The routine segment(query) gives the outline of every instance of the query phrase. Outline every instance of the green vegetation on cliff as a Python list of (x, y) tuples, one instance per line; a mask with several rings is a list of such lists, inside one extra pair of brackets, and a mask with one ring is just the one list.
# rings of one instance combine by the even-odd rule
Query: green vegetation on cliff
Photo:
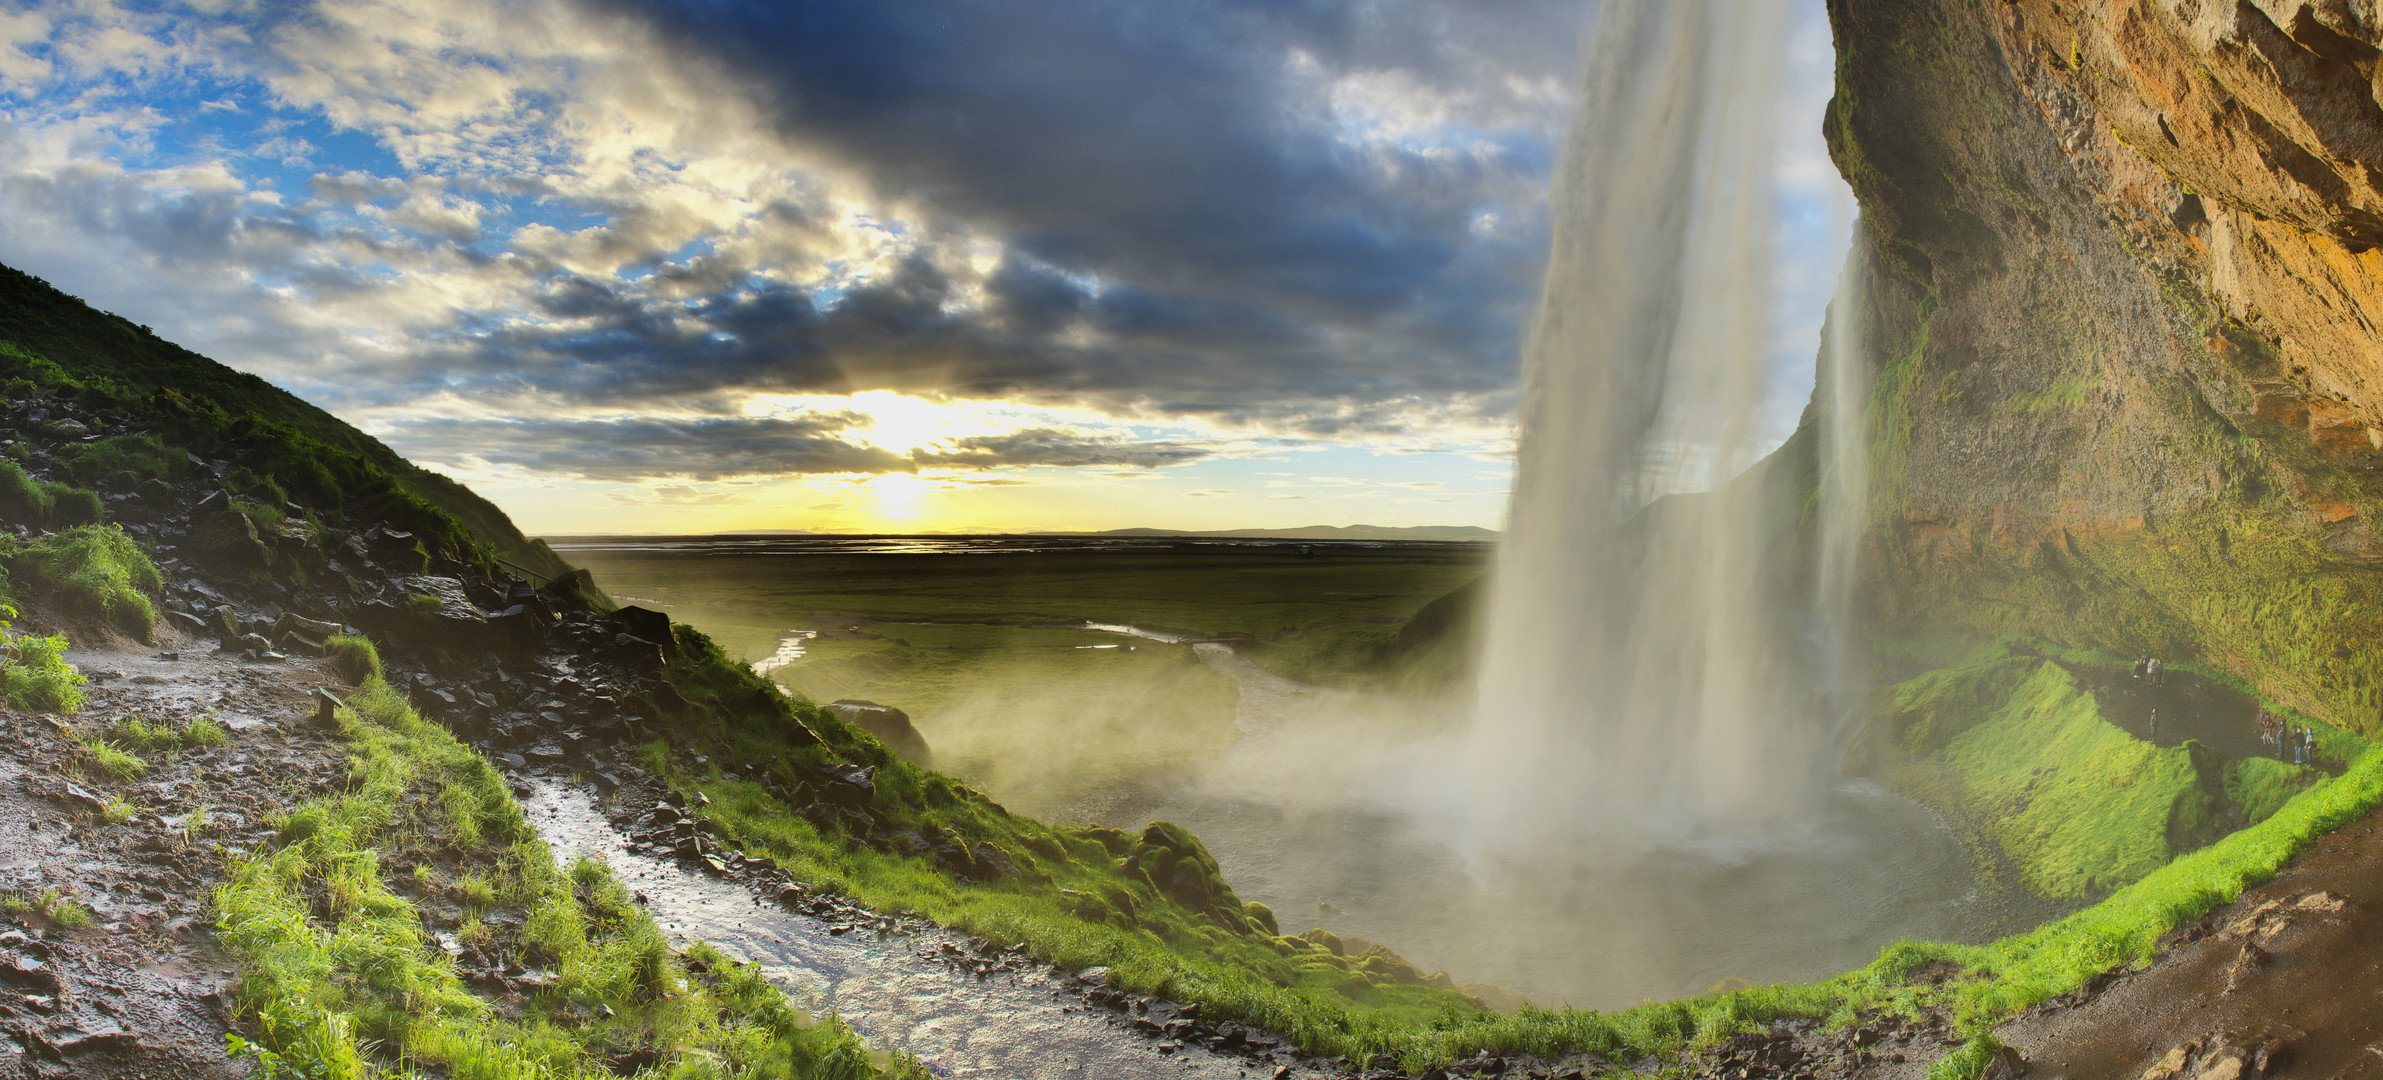
[[(2193, 739), (2162, 747), (2111, 721), (2100, 694), (2082, 684), (2069, 667), (2123, 669), (2123, 661), (2091, 655), (2060, 661), (2027, 652), (2012, 655), (1999, 645), (1982, 648), (1957, 666), (1932, 670), (1875, 692), (1871, 717), (1847, 751), (1847, 769), (1877, 776), (1899, 791), (1944, 813), (1996, 865), (2006, 866), (2030, 892), (2047, 899), (2071, 901), (2102, 895), (2141, 879), (2173, 858), (2240, 826), (2260, 822), (2319, 778), (2313, 769), (2253, 756), (2228, 757)], [(2215, 721), (2242, 729), (2235, 736), (2247, 740), (2252, 721), (2247, 711)], [(2170, 732), (2204, 721), (2170, 713)], [(2345, 757), (2364, 751), (2362, 740), (2338, 743)]]
[[(77, 482), (131, 492), (144, 479), (171, 479), (188, 466), (182, 454), (223, 455), (239, 459), (254, 480), (286, 500), (295, 495), (326, 511), (351, 503), (425, 536), (443, 554), (463, 555), (481, 547), (545, 576), (569, 570), (543, 543), (524, 538), (499, 509), (447, 477), (422, 469), (346, 423), (255, 376), (240, 373), (158, 338), (149, 329), (93, 309), (30, 275), (0, 265), (0, 392), (12, 398), (70, 399), (92, 408), (136, 410), (163, 430), (95, 441), (79, 448), (66, 467)], [(53, 481), (28, 481), (13, 463), (0, 466), (0, 515), (51, 527), (99, 520), (99, 501), (90, 491)]]

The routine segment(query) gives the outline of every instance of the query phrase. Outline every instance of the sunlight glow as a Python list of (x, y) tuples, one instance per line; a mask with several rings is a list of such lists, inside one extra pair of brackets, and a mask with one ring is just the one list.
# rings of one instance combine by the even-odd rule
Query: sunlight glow
[(870, 424), (854, 432), (870, 444), (895, 453), (906, 453), (954, 438), (990, 432), (1003, 427), (981, 411), (966, 404), (932, 401), (881, 390), (852, 394), (851, 408), (870, 417)]
[(875, 499), (874, 514), (879, 519), (896, 522), (915, 522), (923, 516), (922, 498), (927, 492), (935, 489), (936, 485), (928, 479), (910, 473), (889, 473), (870, 478), (867, 485)]

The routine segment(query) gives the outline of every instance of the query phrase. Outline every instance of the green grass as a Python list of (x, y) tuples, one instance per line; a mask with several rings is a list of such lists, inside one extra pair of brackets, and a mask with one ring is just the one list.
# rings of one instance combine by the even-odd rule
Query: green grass
[(13, 915), (36, 917), (62, 929), (73, 930), (87, 929), (95, 923), (91, 909), (64, 896), (58, 888), (46, 888), (37, 894), (11, 895), (0, 899), (0, 907)]
[(324, 657), (343, 681), (351, 685), (361, 685), (382, 674), (381, 660), (374, 643), (364, 636), (340, 634), (328, 637), (324, 644)]
[(229, 733), (222, 724), (209, 716), (194, 719), (179, 727), (167, 722), (147, 722), (134, 717), (117, 720), (112, 730), (114, 741), (138, 754), (169, 753), (192, 747), (222, 746), (229, 742)]
[(2234, 762), (2227, 769), (2224, 782), (2227, 797), (2243, 807), (2250, 820), (2257, 821), (2271, 816), (2304, 788), (2309, 778), (2309, 770), (2283, 761), (2260, 757)]
[(81, 484), (96, 485), (104, 482), (119, 488), (129, 488), (144, 479), (170, 480), (179, 476), (187, 466), (187, 460), (180, 452), (168, 448), (156, 434), (128, 434), (111, 436), (91, 442), (71, 444), (62, 456), (68, 474)]
[[(238, 1003), (263, 1053), (298, 1075), (349, 1079), (403, 1071), (498, 1080), (607, 1076), (614, 1056), (644, 1047), (660, 1051), (663, 1060), (647, 1075), (858, 1078), (890, 1072), (915, 1076), (912, 1065), (870, 1055), (848, 1030), (793, 1009), (757, 972), (699, 946), (680, 957), (600, 863), (556, 867), (492, 767), (374, 678), (335, 714), (350, 747), (351, 775), (347, 789), (306, 802), (281, 819), (278, 842), (234, 859), (214, 901), (223, 940), (243, 958)], [(419, 892), (425, 876), (384, 869), (399, 860), (445, 865), (482, 882), (487, 909), (511, 912), (505, 930), (469, 918), (457, 928), (496, 943), (555, 974), (556, 983), (521, 1000), (481, 998), (464, 985), (452, 960), (428, 938), (432, 913), (393, 885)]]
[[(2184, 850), (2214, 839), (2231, 825), (2261, 822), (2315, 779), (2314, 771), (2261, 758), (2226, 762), (2191, 741), (2162, 749), (2105, 720), (2093, 693), (2080, 687), (2060, 663), (2033, 655), (2012, 655), (2000, 641), (1986, 644), (1950, 667), (1928, 671), (1874, 692), (1872, 716), (1846, 752), (1848, 771), (1877, 776), (1899, 791), (1942, 812), (1975, 844), (1989, 845), (2032, 894), (2071, 902), (2107, 893), (2144, 876)], [(2115, 669), (2125, 662), (2098, 654), (2048, 649), (2066, 660)], [(2361, 754), (2367, 743), (2344, 734), (2341, 749)]]
[(138, 543), (115, 525), (84, 525), (61, 531), (28, 544), (0, 543), (0, 564), (5, 564), (21, 589), (70, 614), (101, 621), (143, 641), (151, 640), (156, 616), (150, 596), (163, 586), (158, 570)]
[(68, 737), (81, 751), (79, 767), (87, 776), (120, 782), (137, 778), (146, 772), (148, 764), (144, 758), (112, 742), (78, 732), (69, 732)]
[(1961, 817), (1978, 823), (2020, 870), (2023, 883), (2038, 896), (2073, 900), (2110, 891), (2145, 875), (2171, 858), (2169, 827), (2178, 816), (2207, 821), (2212, 811), (2187, 748), (2155, 748), (2102, 719), (2092, 695), (2076, 687), (2066, 671), (2050, 661), (2038, 661), (2033, 672), (1988, 720), (1955, 737), (1934, 759), (1888, 775), (1898, 790), (1927, 791), (1936, 783), (1952, 788), (1923, 801), (1957, 808)]
[(102, 518), (102, 504), (96, 492), (61, 483), (34, 479), (15, 461), (0, 459), (0, 520), (53, 528), (96, 522)]
[[(0, 619), (0, 636), (7, 639), (0, 647), (0, 694), (14, 707), (33, 711), (72, 714), (83, 708), (85, 676), (62, 657), (68, 644), (61, 634), (8, 636), (6, 619)], [(14, 613), (0, 606), (0, 612)]]
[[(94, 310), (33, 276), (0, 266), (0, 378), (14, 395), (74, 401), (91, 408), (125, 408), (156, 428), (135, 436), (157, 435), (168, 449), (161, 460), (145, 444), (101, 441), (89, 468), (120, 477), (159, 467), (174, 469), (174, 450), (236, 461), (283, 493), (323, 512), (354, 511), (363, 520), (387, 520), (423, 539), (433, 553), (478, 559), (490, 550), (543, 576), (570, 570), (544, 543), (524, 538), (500, 509), (449, 478), (423, 469), (346, 423), (253, 375), (238, 372), (180, 348), (119, 317)], [(98, 521), (97, 499), (76, 504)], [(0, 471), (0, 501), (6, 498), (6, 476)]]

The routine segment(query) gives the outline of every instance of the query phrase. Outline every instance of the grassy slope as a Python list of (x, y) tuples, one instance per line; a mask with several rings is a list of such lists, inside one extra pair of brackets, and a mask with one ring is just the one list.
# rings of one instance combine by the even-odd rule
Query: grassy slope
[[(793, 1009), (758, 973), (701, 948), (675, 956), (657, 927), (600, 863), (557, 867), (493, 768), (442, 728), (423, 720), (375, 676), (336, 716), (351, 753), (351, 787), (297, 807), (280, 824), (280, 845), (237, 858), (215, 901), (225, 941), (244, 957), (239, 1005), (263, 1033), (265, 1048), (295, 1075), (342, 1078), (378, 1075), (381, 1066), (495, 1080), (612, 1075), (619, 1062), (644, 1060), (665, 1076), (712, 1075), (715, 1063), (755, 1078), (861, 1078), (887, 1070), (919, 1076), (915, 1067), (869, 1054), (848, 1030)], [(444, 907), (460, 914), (453, 936), (523, 958), (552, 973), (551, 984), (519, 1000), (475, 994), (429, 937)]]
[(163, 340), (146, 328), (94, 309), (27, 274), (0, 265), (0, 377), (31, 377), (44, 361), (95, 392), (127, 402), (139, 402), (167, 389), (186, 401), (221, 408), (232, 436), (252, 434), (259, 428), (279, 427), (315, 444), (349, 454), (390, 477), (407, 492), (448, 514), (503, 556), (542, 574), (558, 574), (570, 569), (541, 543), (523, 537), (501, 510), (449, 478), (421, 469), (379, 442), (316, 407), (252, 375), (238, 372)]
[[(1947, 814), (1976, 844), (1988, 844), (2033, 894), (2054, 900), (2077, 900), (2103, 895), (2140, 879), (2227, 822), (2260, 822), (2317, 779), (2316, 771), (2261, 758), (2220, 764), (2195, 744), (2156, 748), (2104, 719), (2094, 695), (2080, 687), (2058, 663), (2032, 656), (2010, 656), (1994, 645), (1951, 667), (1932, 670), (1876, 692), (1871, 719), (1848, 752), (1848, 769), (1877, 774), (1896, 789)], [(2338, 734), (2337, 758), (2363, 754), (2364, 741)]]

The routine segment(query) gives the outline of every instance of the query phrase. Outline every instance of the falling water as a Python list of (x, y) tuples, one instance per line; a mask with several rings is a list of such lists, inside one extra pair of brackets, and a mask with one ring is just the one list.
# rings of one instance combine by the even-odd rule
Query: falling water
[(1857, 224), (1844, 269), (1828, 309), (1815, 391), (1821, 439), (1818, 480), (1821, 494), (1816, 576), (1814, 635), (1824, 701), (1837, 722), (1834, 734), (1843, 736), (1863, 705), (1867, 682), (1851, 647), (1852, 607), (1860, 541), (1867, 514), (1868, 453), (1865, 412), (1870, 390), (1870, 373), (1863, 349), (1862, 301), (1868, 291), (1865, 236)]
[(1521, 455), (1509, 526), (1494, 579), (1470, 761), (1479, 786), (1477, 833), (1532, 845), (1586, 833), (1680, 843), (1730, 835), (1806, 810), (1825, 788), (1826, 710), (1787, 611), (1808, 609), (1780, 571), (1792, 535), (1752, 474), (1732, 483), (1756, 458), (1756, 417), (1765, 391), (1774, 148), (1785, 6), (1766, 0), (1607, 0), (1588, 56), (1583, 103), (1555, 189), (1555, 243), (1525, 357)]

